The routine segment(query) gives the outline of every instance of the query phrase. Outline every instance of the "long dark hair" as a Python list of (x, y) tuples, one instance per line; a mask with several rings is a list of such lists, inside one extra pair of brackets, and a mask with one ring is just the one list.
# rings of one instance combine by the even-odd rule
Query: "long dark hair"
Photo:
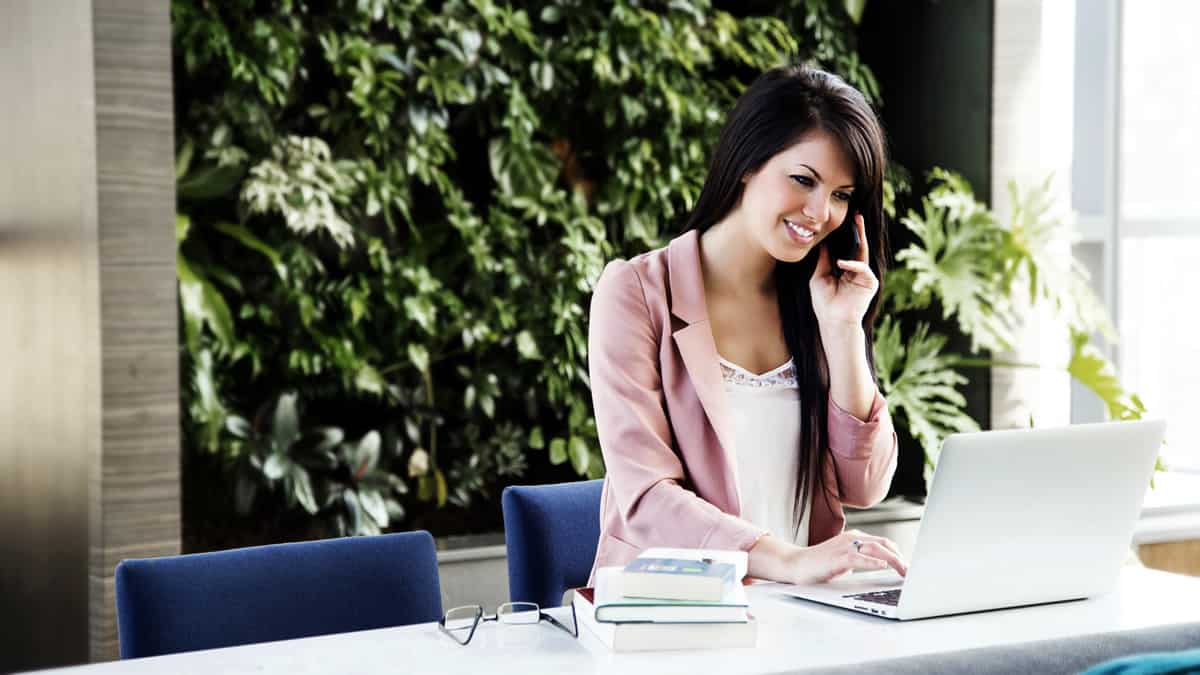
[[(833, 245), (835, 234), (848, 235), (854, 212), (862, 213), (870, 249), (869, 264), (882, 285), (886, 261), (886, 247), (883, 205), (883, 180), (886, 163), (885, 139), (880, 123), (863, 95), (835, 75), (805, 66), (787, 66), (764, 72), (741, 96), (722, 129), (704, 186), (684, 229), (702, 232), (720, 221), (740, 203), (744, 187), (743, 178), (756, 172), (773, 156), (799, 141), (808, 131), (822, 130), (838, 141), (855, 166), (855, 186), (846, 222), (824, 240)], [(785, 340), (797, 368), (802, 422), (799, 473), (795, 497), (797, 534), (812, 487), (819, 485), (827, 502), (833, 493), (824, 482), (825, 466), (830, 460), (826, 419), (829, 393), (829, 372), (808, 285), (818, 259), (816, 250), (799, 262), (777, 262), (775, 268), (777, 295)], [(879, 304), (880, 293), (875, 295), (861, 323), (866, 337), (866, 358), (874, 374), (873, 327)]]

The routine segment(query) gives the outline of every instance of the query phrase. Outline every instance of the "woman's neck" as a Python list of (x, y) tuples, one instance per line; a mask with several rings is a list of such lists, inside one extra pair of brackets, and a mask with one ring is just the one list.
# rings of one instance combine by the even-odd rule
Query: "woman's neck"
[(705, 290), (708, 296), (743, 298), (752, 297), (773, 297), (775, 292), (775, 259), (761, 247), (749, 234), (746, 228), (737, 219), (736, 210), (705, 231), (700, 237), (700, 253)]

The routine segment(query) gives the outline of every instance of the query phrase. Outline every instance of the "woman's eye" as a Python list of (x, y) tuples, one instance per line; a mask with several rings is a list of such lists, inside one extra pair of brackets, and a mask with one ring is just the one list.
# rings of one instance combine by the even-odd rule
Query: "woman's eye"
[(795, 182), (801, 185), (808, 186), (812, 186), (813, 182), (811, 178), (807, 176), (801, 175), (791, 175), (790, 178)]
[(834, 193), (834, 197), (840, 201), (849, 203), (852, 197), (851, 193), (842, 192)]

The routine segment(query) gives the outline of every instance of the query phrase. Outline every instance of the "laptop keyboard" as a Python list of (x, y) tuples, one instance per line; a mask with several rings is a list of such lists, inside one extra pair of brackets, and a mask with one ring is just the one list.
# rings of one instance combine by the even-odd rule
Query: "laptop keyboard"
[(892, 606), (897, 606), (901, 593), (901, 589), (891, 589), (893, 590), (880, 591), (848, 595), (843, 597), (852, 599), (856, 599), (874, 603)]

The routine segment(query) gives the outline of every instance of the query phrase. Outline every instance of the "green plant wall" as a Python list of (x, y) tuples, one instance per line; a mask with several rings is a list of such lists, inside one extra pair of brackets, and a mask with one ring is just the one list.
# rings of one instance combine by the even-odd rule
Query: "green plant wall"
[(496, 527), (498, 489), (509, 482), (603, 475), (591, 412), (586, 370), (586, 314), (591, 289), (605, 261), (659, 246), (677, 232), (704, 179), (708, 151), (728, 108), (757, 72), (802, 58), (836, 71), (877, 100), (877, 85), (854, 51), (854, 19), (842, 3), (811, 0), (764, 3), (657, 2), (560, 0), (556, 2), (346, 0), (321, 3), (173, 0), (177, 116), (181, 373), (185, 373), (185, 546), (200, 548), (229, 542), (205, 541), (205, 528), (282, 527), (281, 512), (301, 529), (295, 536), (427, 526), (440, 535)]

